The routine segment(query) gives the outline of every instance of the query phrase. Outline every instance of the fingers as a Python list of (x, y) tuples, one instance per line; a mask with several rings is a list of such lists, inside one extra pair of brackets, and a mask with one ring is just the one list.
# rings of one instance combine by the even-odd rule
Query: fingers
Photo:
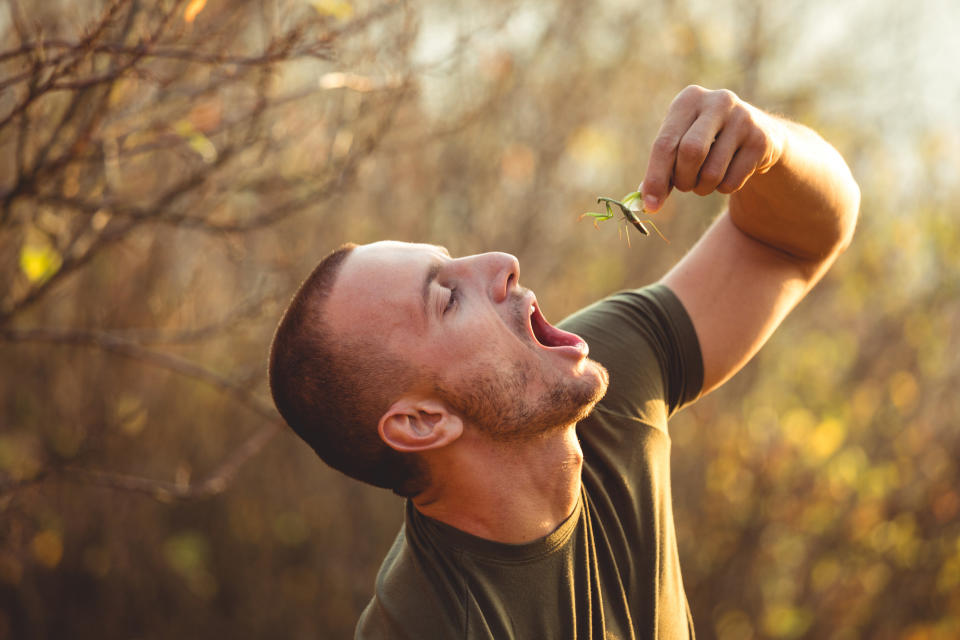
[[(723, 110), (714, 109), (702, 113), (682, 138), (678, 146), (673, 181), (678, 190), (685, 192), (698, 189), (701, 179), (701, 171), (710, 155), (714, 155), (713, 165), (719, 166), (729, 161), (729, 157), (725, 158), (719, 155), (725, 149), (730, 157), (734, 149), (731, 145), (737, 141), (724, 126), (727, 113)], [(718, 145), (721, 137), (725, 138), (722, 148)]]
[(725, 194), (731, 194), (741, 189), (752, 176), (766, 172), (778, 161), (783, 152), (783, 140), (786, 134), (781, 124), (774, 119), (744, 104), (739, 131), (739, 140), (735, 153), (723, 178), (716, 190)]
[(742, 141), (741, 133), (737, 128), (728, 126), (723, 129), (717, 137), (704, 160), (698, 170), (695, 182), (691, 188), (697, 195), (707, 195), (715, 190), (727, 180), (729, 171), (732, 162)]
[(778, 157), (780, 151), (769, 130), (775, 128), (772, 119), (742, 101), (729, 90), (711, 91), (691, 85), (679, 93), (672, 104), (652, 147), (646, 177), (641, 185), (645, 208), (651, 212), (657, 211), (674, 186), (681, 191), (693, 191), (699, 195), (706, 195), (714, 191), (731, 193), (741, 188), (753, 174), (767, 170)]
[(654, 212), (658, 210), (672, 189), (674, 168), (679, 144), (683, 136), (699, 116), (696, 104), (684, 96), (691, 91), (689, 87), (675, 98), (652, 146), (646, 174), (640, 188), (644, 196), (644, 207), (647, 211)]
[(729, 170), (723, 180), (718, 186), (716, 190), (725, 194), (730, 194), (735, 192), (742, 188), (748, 179), (755, 173), (756, 165), (756, 154), (746, 149), (741, 149), (735, 155), (730, 164)]

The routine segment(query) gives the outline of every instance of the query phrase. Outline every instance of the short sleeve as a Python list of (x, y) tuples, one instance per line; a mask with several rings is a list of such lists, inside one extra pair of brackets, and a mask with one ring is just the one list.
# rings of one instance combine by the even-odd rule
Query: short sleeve
[(681, 302), (666, 285), (657, 283), (640, 289), (620, 292), (582, 309), (561, 322), (560, 327), (581, 336), (589, 345), (590, 357), (606, 367), (610, 376), (609, 388), (599, 407), (605, 411), (665, 428), (667, 418), (700, 395), (703, 382), (703, 366), (699, 344), (694, 327)]

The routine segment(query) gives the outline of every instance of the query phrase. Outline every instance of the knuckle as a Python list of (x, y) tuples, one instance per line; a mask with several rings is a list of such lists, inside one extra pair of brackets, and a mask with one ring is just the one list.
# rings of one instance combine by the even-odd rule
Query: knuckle
[(665, 177), (661, 175), (648, 172), (642, 184), (644, 194), (655, 193), (660, 193), (665, 187), (667, 183)]
[(738, 190), (740, 185), (740, 180), (729, 176), (717, 185), (716, 190), (721, 193), (726, 194), (730, 194)]
[(710, 165), (703, 168), (700, 173), (700, 183), (710, 185), (711, 187), (717, 185), (723, 177), (718, 166)]
[(729, 117), (730, 122), (742, 127), (750, 127), (754, 126), (754, 117), (751, 111), (741, 104), (732, 107)]
[(737, 176), (732, 177), (728, 176), (718, 187), (717, 190), (725, 194), (730, 194), (740, 190), (749, 176), (749, 172), (747, 175)]
[(671, 135), (661, 134), (653, 141), (653, 151), (660, 155), (669, 155), (675, 152), (677, 141), (675, 137)]
[(687, 86), (678, 93), (674, 101), (676, 103), (682, 103), (691, 102), (697, 100), (708, 92), (704, 87), (694, 84), (692, 84)]
[(687, 192), (692, 190), (696, 186), (697, 178), (696, 172), (683, 171), (681, 170), (674, 175), (673, 182), (674, 187), (683, 192)]
[(766, 135), (759, 129), (754, 129), (746, 138), (743, 144), (744, 148), (749, 151), (762, 154), (768, 146), (768, 140)]
[(709, 195), (714, 189), (714, 185), (703, 180), (701, 180), (693, 190), (696, 195), (703, 196)]
[(733, 108), (738, 104), (739, 100), (738, 96), (733, 92), (727, 89), (721, 89), (713, 92), (714, 98), (717, 104), (729, 110)]
[(678, 144), (678, 157), (684, 161), (693, 161), (702, 157), (704, 152), (704, 146), (701, 141), (691, 138), (686, 138)]
[(665, 181), (651, 177), (645, 180), (644, 187), (644, 194), (661, 194), (665, 189)]

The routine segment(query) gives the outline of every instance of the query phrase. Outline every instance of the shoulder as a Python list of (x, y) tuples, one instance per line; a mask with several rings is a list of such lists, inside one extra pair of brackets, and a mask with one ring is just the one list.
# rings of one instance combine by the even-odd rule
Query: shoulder
[[(443, 567), (443, 562), (418, 538), (415, 526), (411, 532), (411, 520), (409, 514), (381, 566), (376, 580), (374, 595), (361, 615), (357, 625), (355, 638), (366, 640), (389, 638), (393, 640), (435, 637), (456, 637), (460, 624), (462, 606), (457, 595), (459, 590)], [(408, 505), (408, 512), (413, 508)]]
[(682, 303), (667, 286), (659, 283), (642, 288), (619, 292), (578, 311), (561, 322), (560, 327), (584, 337), (590, 348), (590, 357), (604, 365), (610, 373), (610, 387), (600, 406), (609, 411), (629, 417), (643, 418), (656, 407), (643, 408), (648, 403), (659, 403), (658, 422), (697, 397), (702, 386), (703, 370), (697, 335)]

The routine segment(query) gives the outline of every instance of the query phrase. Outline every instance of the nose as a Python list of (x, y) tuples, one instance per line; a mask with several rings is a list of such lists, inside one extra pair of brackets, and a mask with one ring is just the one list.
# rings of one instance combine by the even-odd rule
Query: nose
[(497, 252), (490, 252), (467, 258), (474, 261), (475, 272), (489, 288), (489, 293), (493, 301), (497, 303), (506, 300), (512, 287), (516, 287), (519, 280), (519, 263), (516, 257), (507, 253)]

